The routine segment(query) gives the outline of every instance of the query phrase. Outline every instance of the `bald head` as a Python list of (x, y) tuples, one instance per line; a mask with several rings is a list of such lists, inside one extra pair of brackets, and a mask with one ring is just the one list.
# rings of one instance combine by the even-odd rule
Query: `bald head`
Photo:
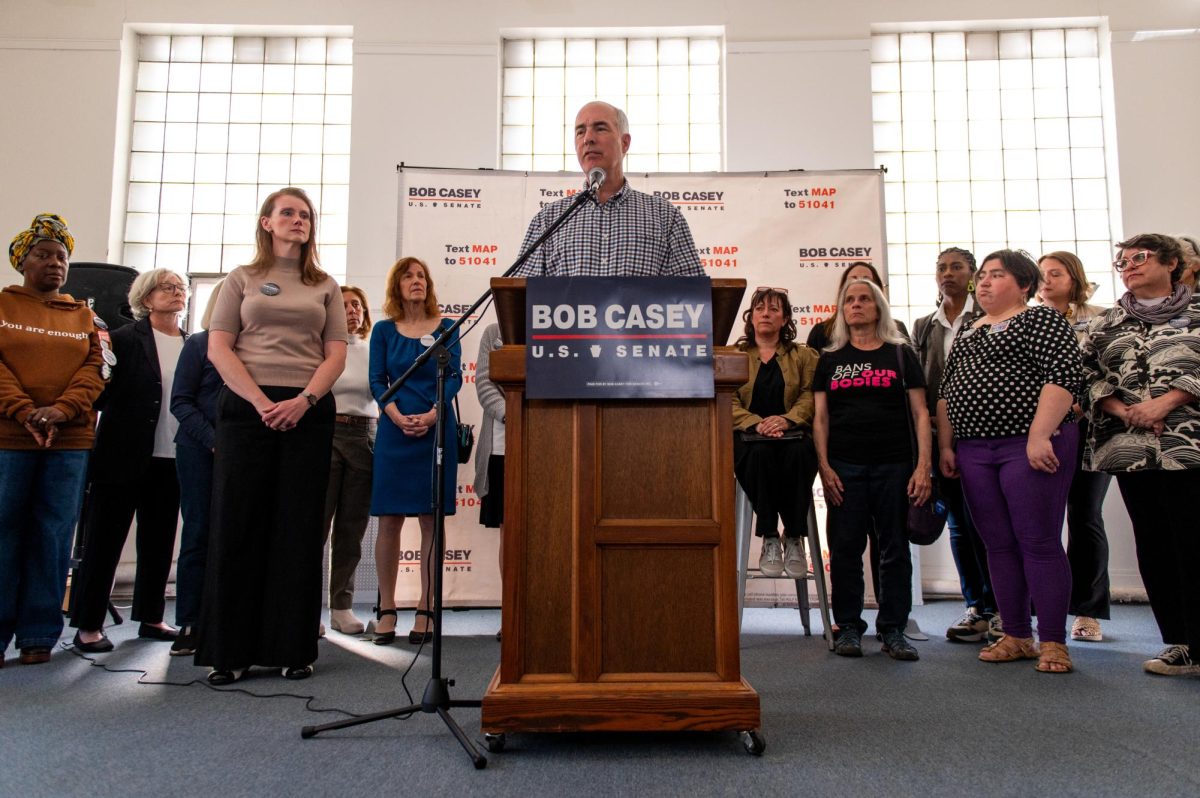
[(604, 169), (608, 177), (601, 191), (602, 196), (619, 190), (624, 181), (622, 163), (631, 141), (627, 116), (622, 110), (606, 102), (594, 101), (583, 106), (578, 113), (575, 122), (575, 145), (579, 164), (585, 174), (597, 167)]

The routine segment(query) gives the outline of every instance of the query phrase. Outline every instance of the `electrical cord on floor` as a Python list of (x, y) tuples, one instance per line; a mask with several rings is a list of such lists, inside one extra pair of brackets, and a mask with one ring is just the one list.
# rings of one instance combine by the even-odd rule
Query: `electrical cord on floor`
[[(141, 685), (188, 687), (194, 685), (200, 685), (219, 693), (239, 693), (256, 698), (290, 698), (305, 700), (304, 710), (315, 713), (339, 713), (355, 719), (362, 715), (338, 708), (319, 708), (312, 705), (317, 700), (316, 696), (284, 692), (264, 694), (252, 692), (244, 688), (219, 686), (209, 684), (206, 678), (198, 678), (186, 681), (147, 680), (148, 671), (140, 668), (120, 668), (112, 667), (94, 657), (86, 655), (69, 643), (64, 642), (59, 644), (62, 649), (89, 663), (90, 667), (97, 667), (107, 672), (116, 674), (131, 673), (141, 674), (136, 682)], [(407, 719), (407, 715), (397, 719)]]

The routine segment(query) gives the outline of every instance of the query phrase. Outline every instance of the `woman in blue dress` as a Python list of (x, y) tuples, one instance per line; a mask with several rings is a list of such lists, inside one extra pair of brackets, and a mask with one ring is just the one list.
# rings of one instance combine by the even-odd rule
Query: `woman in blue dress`
[[(399, 563), (401, 530), (407, 517), (417, 515), (420, 530), (421, 592), (414, 625), (408, 636), (409, 643), (422, 643), (433, 637), (429, 612), (434, 533), (433, 482), (436, 364), (432, 357), (401, 387), (386, 406), (382, 405), (375, 450), (371, 514), (380, 517), (375, 552), (380, 598), (374, 642), (382, 646), (395, 640), (396, 618), (395, 590)], [(370, 345), (370, 386), (376, 402), (451, 322), (441, 318), (433, 282), (426, 265), (417, 258), (405, 257), (396, 262), (388, 273), (382, 321), (373, 328)], [(446, 405), (444, 461), (447, 465), (443, 485), (445, 514), (450, 515), (455, 512), (457, 472), (456, 420), (449, 402), (462, 385), (460, 344), (456, 341), (449, 348), (451, 359), (444, 397)]]

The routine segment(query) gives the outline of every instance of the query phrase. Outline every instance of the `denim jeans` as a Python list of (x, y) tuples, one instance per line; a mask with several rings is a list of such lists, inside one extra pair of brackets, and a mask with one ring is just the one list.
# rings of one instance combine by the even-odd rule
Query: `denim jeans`
[(907, 484), (914, 470), (909, 463), (856, 464), (832, 459), (830, 463), (844, 486), (841, 506), (828, 505), (828, 542), (831, 557), (830, 572), (834, 621), (842, 628), (856, 628), (865, 633), (867, 625), (861, 616), (864, 604), (864, 582), (862, 558), (872, 524), (878, 533), (880, 548), (880, 591), (877, 596), (879, 609), (876, 619), (876, 630), (881, 633), (905, 629), (911, 608), (912, 561), (907, 536)]
[(947, 524), (950, 548), (960, 579), (960, 586), (966, 606), (985, 616), (990, 616), (996, 612), (996, 604), (987, 567), (986, 550), (965, 501), (961, 480), (957, 478), (948, 478), (940, 473), (940, 464), (935, 462), (935, 479), (942, 497), (948, 507)]
[(181, 540), (176, 573), (176, 608), (175, 621), (177, 626), (195, 626), (198, 622), (207, 561), (213, 476), (213, 452), (188, 445), (177, 445), (175, 462), (179, 482), (182, 522)]
[(51, 647), (58, 641), (64, 626), (62, 606), (73, 535), (81, 504), (89, 452), (85, 450), (0, 450), (0, 652), (5, 651), (15, 634), (17, 648)]

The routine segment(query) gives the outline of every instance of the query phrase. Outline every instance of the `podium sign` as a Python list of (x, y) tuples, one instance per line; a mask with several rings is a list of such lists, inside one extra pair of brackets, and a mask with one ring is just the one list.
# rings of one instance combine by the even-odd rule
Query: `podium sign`
[(526, 396), (531, 399), (622, 399), (709, 398), (714, 397), (712, 286), (710, 278), (537, 277), (527, 279), (526, 326), (528, 345), (526, 349)]

